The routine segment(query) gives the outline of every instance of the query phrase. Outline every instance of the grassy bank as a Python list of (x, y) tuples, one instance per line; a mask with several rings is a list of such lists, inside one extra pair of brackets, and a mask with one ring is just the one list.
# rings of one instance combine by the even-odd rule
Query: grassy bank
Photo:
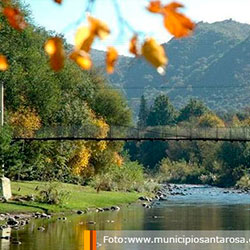
[[(126, 204), (131, 202), (135, 202), (141, 194), (137, 193), (113, 192), (106, 192), (102, 191), (97, 193), (95, 189), (88, 187), (84, 187), (76, 185), (68, 184), (60, 184), (60, 190), (67, 192), (69, 192), (68, 198), (63, 205), (51, 205), (43, 203), (27, 201), (12, 201), (5, 203), (0, 203), (0, 213), (26, 213), (38, 211), (42, 212), (68, 212), (76, 210), (83, 210), (87, 208), (104, 207), (108, 207), (114, 205), (119, 205)], [(39, 182), (34, 181), (32, 182), (12, 182), (12, 191), (14, 196), (37, 195), (39, 194), (40, 190), (49, 185), (49, 183)]]

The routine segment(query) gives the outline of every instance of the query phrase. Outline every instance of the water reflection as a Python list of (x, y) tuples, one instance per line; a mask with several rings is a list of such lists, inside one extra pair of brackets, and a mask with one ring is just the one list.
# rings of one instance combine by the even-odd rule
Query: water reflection
[(11, 230), (10, 228), (6, 228), (1, 231), (0, 230), (1, 234), (0, 234), (2, 239), (0, 243), (2, 244), (0, 244), (1, 248), (0, 249), (5, 250), (9, 250), (10, 248), (10, 242)]

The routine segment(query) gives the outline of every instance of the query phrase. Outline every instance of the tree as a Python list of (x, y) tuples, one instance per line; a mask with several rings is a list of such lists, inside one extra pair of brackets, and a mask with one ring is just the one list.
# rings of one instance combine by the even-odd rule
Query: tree
[(141, 98), (139, 114), (139, 118), (137, 126), (139, 127), (137, 128), (145, 128), (147, 125), (147, 121), (149, 113), (148, 107), (147, 106), (147, 102), (143, 94), (141, 97)]
[(138, 159), (140, 163), (147, 167), (151, 169), (155, 169), (156, 166), (163, 158), (167, 156), (168, 143), (163, 141), (159, 141), (155, 142), (145, 141), (140, 144), (139, 147)]
[(236, 143), (224, 142), (221, 146), (218, 152), (218, 158), (222, 161), (223, 165), (223, 167), (220, 174), (219, 184), (225, 186), (231, 186), (236, 184), (236, 183), (244, 173), (244, 169), (249, 168), (249, 161), (250, 155), (249, 144), (240, 143)]
[(212, 113), (207, 113), (200, 117), (200, 118), (198, 122), (199, 122), (199, 126), (202, 127), (208, 128), (212, 128), (216, 127), (221, 128), (225, 127), (225, 125), (224, 121), (214, 114)]
[[(38, 133), (43, 133), (43, 136), (69, 136), (73, 133), (78, 133), (82, 127), (85, 134), (90, 131), (98, 137), (107, 137), (109, 130), (109, 125), (118, 124), (128, 126), (131, 121), (131, 112), (124, 97), (108, 85), (105, 77), (96, 71), (83, 71), (69, 59), (65, 59), (63, 69), (59, 72), (54, 72), (49, 68), (43, 48), (46, 41), (53, 33), (31, 24), (21, 32), (14, 29), (7, 23), (6, 18), (0, 15), (1, 26), (0, 33), (0, 49), (9, 60), (10, 69), (0, 73), (0, 79), (5, 85), (6, 123), (12, 128), (10, 134), (4, 130), (0, 131), (0, 162), (5, 162), (5, 175), (13, 179), (46, 180), (74, 181), (80, 174), (83, 180), (86, 171), (93, 173), (121, 160), (119, 156), (123, 146), (120, 142), (90, 142), (83, 145), (73, 142), (45, 142), (39, 141), (20, 144), (11, 144), (13, 136), (32, 137)], [(72, 47), (61, 38), (68, 52)], [(30, 15), (27, 10), (27, 21)], [(27, 7), (23, 7), (24, 12)]]
[[(2, 166), (2, 164), (5, 164), (5, 174), (6, 172), (8, 173), (10, 169), (15, 171), (20, 168), (21, 164), (20, 154), (19, 150), (20, 148), (18, 144), (19, 143), (13, 143), (12, 140), (12, 136), (13, 132), (11, 128), (6, 126), (2, 127), (0, 127), (0, 166)], [(0, 174), (2, 174), (2, 169), (0, 169)]]
[(199, 117), (203, 115), (209, 111), (207, 107), (204, 105), (202, 101), (194, 99), (190, 99), (186, 106), (184, 107), (180, 110), (180, 114), (178, 118), (178, 122), (187, 121), (194, 117)]
[(97, 88), (92, 99), (90, 103), (91, 108), (95, 111), (97, 115), (103, 117), (109, 125), (114, 125), (123, 126), (125, 127), (131, 125), (131, 118), (132, 120), (131, 112), (124, 97), (118, 92), (116, 91), (104, 84), (103, 84)]
[(147, 125), (152, 126), (166, 125), (170, 125), (174, 123), (175, 121), (176, 116), (176, 112), (173, 105), (171, 103), (169, 99), (166, 95), (159, 95), (155, 100), (153, 105), (151, 107), (147, 121)]

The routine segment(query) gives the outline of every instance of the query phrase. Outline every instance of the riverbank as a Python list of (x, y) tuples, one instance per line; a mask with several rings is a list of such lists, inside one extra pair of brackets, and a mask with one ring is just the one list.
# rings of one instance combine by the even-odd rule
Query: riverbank
[[(220, 230), (231, 231), (237, 231), (250, 230), (249, 218), (250, 204), (250, 194), (244, 193), (237, 190), (214, 187), (206, 185), (179, 185), (171, 184), (162, 186), (161, 190), (157, 192), (158, 200), (153, 200), (149, 209), (142, 205), (145, 203), (150, 204), (150, 197), (141, 197), (142, 202), (129, 205), (121, 206), (121, 210), (108, 210), (104, 212), (98, 212), (94, 209), (84, 214), (75, 213), (71, 214), (59, 214), (51, 215), (43, 213), (39, 213), (19, 214), (15, 216), (14, 214), (2, 216), (0, 212), (0, 243), (10, 245), (9, 249), (23, 249), (27, 250), (42, 249), (57, 249), (59, 245), (63, 249), (83, 249), (83, 239), (82, 234), (83, 230), (113, 231), (122, 230), (126, 231), (163, 230), (174, 231), (178, 230), (197, 231), (216, 231)], [(168, 194), (166, 198), (164, 194)]]
[[(66, 195), (64, 205), (52, 205), (35, 201), (35, 197), (39, 196), (39, 193), (43, 190), (48, 189), (50, 183), (33, 181), (31, 182), (12, 182), (12, 191), (14, 199), (8, 202), (0, 203), (0, 213), (23, 213), (44, 212), (49, 213), (72, 212), (79, 210), (85, 210), (89, 208), (106, 207), (117, 206), (132, 203), (137, 201), (139, 197), (144, 194), (132, 192), (128, 193), (122, 192), (108, 192), (100, 191), (98, 194), (95, 189), (90, 187), (85, 187), (78, 185), (59, 183), (57, 189), (62, 192)], [(27, 197), (31, 199), (27, 201)]]

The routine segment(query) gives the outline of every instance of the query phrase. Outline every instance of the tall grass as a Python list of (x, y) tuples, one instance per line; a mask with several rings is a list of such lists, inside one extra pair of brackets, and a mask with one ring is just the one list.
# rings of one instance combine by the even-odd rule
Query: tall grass
[(101, 190), (108, 191), (118, 191), (133, 192), (131, 191), (139, 192), (143, 192), (144, 190), (145, 179), (143, 166), (136, 162), (126, 162), (121, 166), (113, 165), (111, 166), (101, 173), (95, 176), (90, 183), (92, 187), (96, 188), (97, 191)]

